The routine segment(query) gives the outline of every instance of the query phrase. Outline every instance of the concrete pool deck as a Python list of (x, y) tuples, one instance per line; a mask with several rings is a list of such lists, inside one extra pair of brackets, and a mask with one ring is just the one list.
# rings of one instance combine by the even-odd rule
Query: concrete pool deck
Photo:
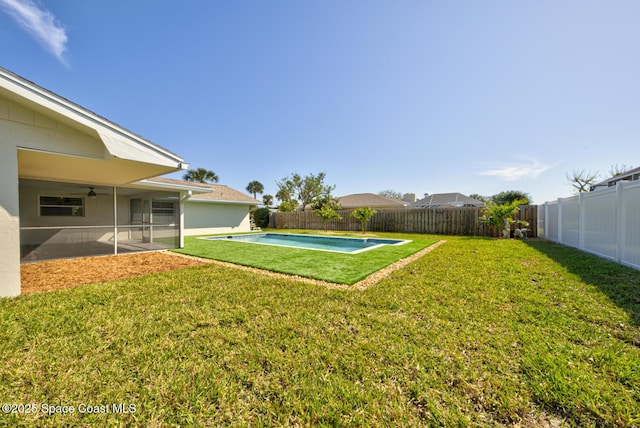
[(233, 242), (276, 246), (309, 250), (333, 252), (347, 254), (357, 254), (379, 248), (386, 245), (397, 246), (411, 242), (411, 240), (401, 239), (394, 239), (374, 237), (343, 237), (320, 235), (294, 234), (290, 233), (261, 232), (263, 233), (199, 237), (198, 239), (217, 241), (221, 240)]

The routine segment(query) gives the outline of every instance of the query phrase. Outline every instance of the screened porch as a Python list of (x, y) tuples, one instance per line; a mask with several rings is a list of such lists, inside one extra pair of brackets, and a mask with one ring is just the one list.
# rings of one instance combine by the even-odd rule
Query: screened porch
[(20, 261), (24, 263), (53, 259), (116, 254), (176, 248), (180, 246), (180, 192), (149, 188), (137, 184), (130, 187), (110, 187), (25, 179), (19, 179), (20, 230)]

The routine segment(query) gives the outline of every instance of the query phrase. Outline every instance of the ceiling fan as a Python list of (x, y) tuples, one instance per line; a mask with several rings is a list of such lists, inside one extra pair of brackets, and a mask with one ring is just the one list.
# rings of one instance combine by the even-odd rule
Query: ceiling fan
[(73, 193), (71, 194), (78, 195), (82, 195), (86, 196), (90, 198), (95, 198), (98, 196), (109, 196), (112, 194), (106, 193), (97, 193), (95, 190), (95, 186), (88, 186), (89, 190), (88, 192), (84, 193), (85, 192), (79, 193)]

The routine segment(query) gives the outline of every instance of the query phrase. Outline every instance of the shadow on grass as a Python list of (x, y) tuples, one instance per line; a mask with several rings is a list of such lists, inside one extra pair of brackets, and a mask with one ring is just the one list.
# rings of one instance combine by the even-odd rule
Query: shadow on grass
[(570, 272), (579, 276), (585, 283), (596, 286), (599, 290), (609, 297), (612, 302), (630, 314), (631, 319), (635, 326), (640, 326), (640, 272), (631, 268), (576, 249), (544, 240), (526, 240), (525, 242), (531, 247), (544, 254), (563, 266)]

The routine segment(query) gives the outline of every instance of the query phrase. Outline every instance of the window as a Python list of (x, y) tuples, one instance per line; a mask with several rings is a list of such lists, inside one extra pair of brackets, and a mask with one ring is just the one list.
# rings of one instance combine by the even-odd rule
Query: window
[(77, 216), (84, 217), (84, 197), (71, 197), (49, 196), (39, 196), (39, 212), (40, 216), (70, 216), (74, 217)]
[(152, 203), (152, 213), (155, 215), (160, 215), (173, 216), (175, 213), (175, 206), (174, 202), (168, 201), (158, 201), (154, 200)]
[(152, 206), (153, 224), (170, 224), (176, 222), (176, 212), (175, 203), (170, 201), (166, 201), (152, 200)]

